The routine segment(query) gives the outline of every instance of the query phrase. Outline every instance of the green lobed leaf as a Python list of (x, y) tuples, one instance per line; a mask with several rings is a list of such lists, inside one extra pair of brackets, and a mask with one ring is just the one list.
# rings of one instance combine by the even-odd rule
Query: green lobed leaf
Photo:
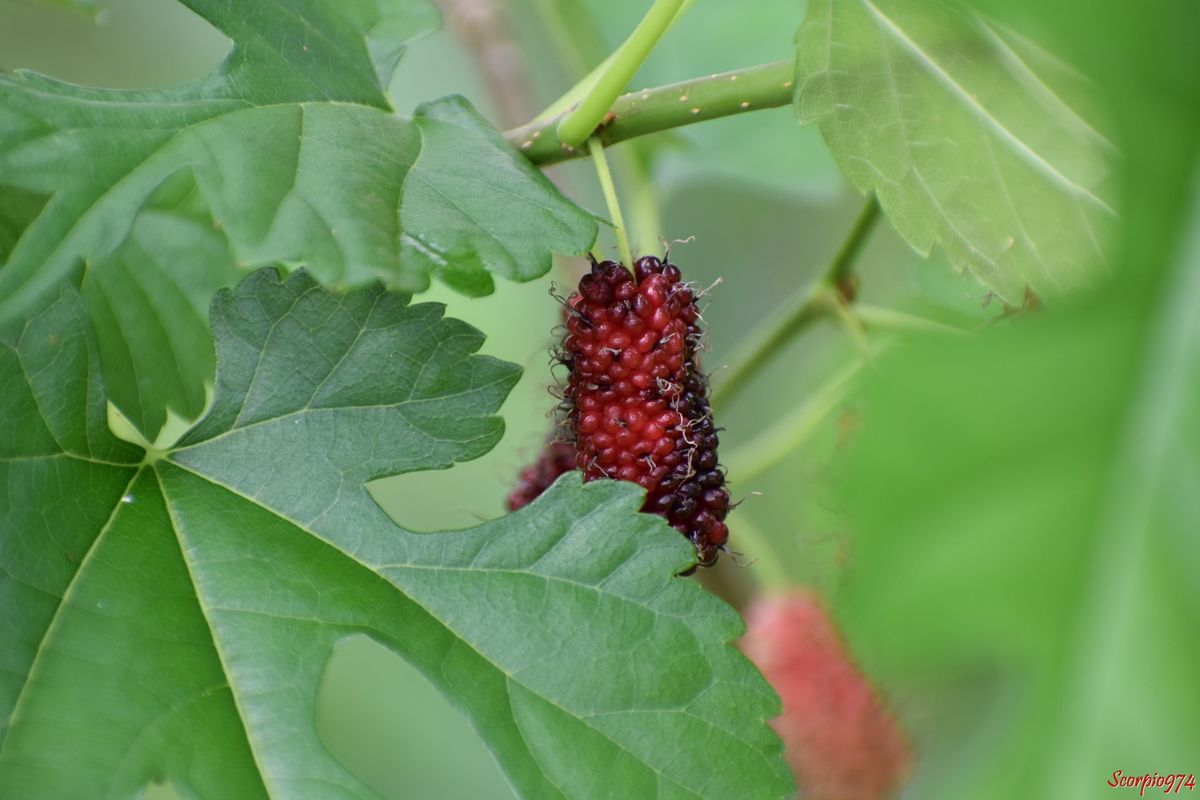
[[(410, 120), (393, 114), (383, 92), (407, 41), (431, 29), (437, 17), (427, 0), (311, 0), (285, 5), (191, 0), (190, 7), (233, 40), (233, 50), (219, 69), (202, 80), (169, 89), (130, 91), (87, 89), (28, 73), (0, 76), (0, 281), (0, 320), (16, 319), (84, 268), (98, 278), (88, 304), (100, 321), (103, 365), (122, 409), (152, 439), (168, 408), (193, 417), (206, 373), (196, 361), (180, 365), (116, 330), (122, 325), (154, 328), (174, 343), (193, 339), (192, 315), (177, 316), (175, 289), (190, 288), (189, 304), (204, 308), (212, 285), (229, 285), (233, 266), (303, 265), (324, 283), (355, 285), (378, 279), (409, 292), (424, 289), (432, 272), (460, 291), (478, 295), (492, 291), (492, 275), (527, 281), (548, 271), (552, 252), (582, 253), (596, 237), (596, 220), (568, 200), (505, 143), (463, 99), (453, 97), (423, 106)], [(137, 228), (138, 214), (179, 183), (193, 184), (206, 218), (189, 216), (214, 229), (193, 255)], [(105, 314), (98, 299), (101, 286), (111, 306)], [(205, 273), (204, 282), (175, 274)]]
[(862, 192), (875, 192), (890, 222), (907, 242), (925, 255), (937, 243), (959, 269), (967, 269), (1008, 304), (1023, 305), (1027, 288), (1042, 296), (1056, 298), (1093, 284), (1107, 272), (1104, 248), (1116, 219), (1108, 180), (1114, 148), (1083, 112), (1076, 79), (1063, 80), (1070, 70), (1027, 40), (975, 12), (928, 0), (826, 0), (812, 3), (797, 36), (795, 108), (802, 123), (817, 123), (844, 174)]
[(105, 431), (95, 349), (78, 299), (69, 288), (50, 308), (7, 334), (0, 352), (4, 367), (0, 484), (25, 501), (0, 505), (0, 592), (7, 612), (0, 623), (0, 795), (8, 797), (128, 797), (153, 780), (205, 797), (364, 797), (371, 791), (327, 754), (314, 729), (316, 695), (330, 652), (343, 638), (364, 633), (409, 659), (466, 714), (523, 797), (784, 797), (791, 790), (778, 741), (763, 720), (779, 710), (776, 695), (729, 642), (743, 631), (737, 613), (675, 573), (695, 561), (691, 546), (657, 517), (637, 514), (644, 497), (636, 486), (617, 482), (582, 483), (577, 472), (564, 477), (535, 504), (501, 519), (459, 532), (415, 534), (397, 527), (372, 501), (363, 484), (386, 474), (443, 467), (487, 452), (503, 431), (494, 413), (518, 376), (517, 367), (475, 354), (483, 337), (433, 304), (414, 305), (377, 287), (334, 296), (301, 271), (284, 280), (264, 269), (214, 301), (211, 320), (217, 343), (217, 382), (210, 412), (168, 452), (143, 454)]
[(880, 365), (866, 385), (862, 432), (847, 466), (845, 493), (858, 531), (838, 609), (868, 667), (888, 684), (917, 736), (921, 763), (909, 792), (924, 798), (1095, 798), (1118, 769), (1126, 776), (1189, 773), (1200, 748), (1197, 626), (1200, 622), (1199, 557), (1195, 534), (1200, 488), (1200, 330), (1194, 310), (1200, 297), (1200, 100), (1194, 80), (1200, 61), (1187, 33), (1200, 21), (1195, 10), (1164, 0), (1133, 9), (1107, 9), (1081, 20), (1077, 4), (1056, 0), (988, 3), (1000, 13), (1036, 12), (1083, 56), (1119, 111), (1128, 160), (1122, 182), (1124, 216), (1117, 282), (1105, 292), (1064, 309), (968, 339), (918, 342)]
[(128, 236), (114, 252), (89, 263), (82, 277), (81, 292), (97, 338), (108, 397), (150, 440), (166, 424), (168, 408), (189, 421), (204, 412), (207, 384), (211, 384), (215, 365), (207, 313), (210, 298), (221, 288), (236, 283), (239, 276), (227, 244), (191, 182), (177, 179), (160, 186), (145, 209), (138, 213)]

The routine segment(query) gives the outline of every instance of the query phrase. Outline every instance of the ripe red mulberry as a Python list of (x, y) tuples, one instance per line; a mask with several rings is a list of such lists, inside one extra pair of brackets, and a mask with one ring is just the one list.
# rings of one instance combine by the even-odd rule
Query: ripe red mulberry
[(569, 427), (575, 438), (576, 464), (587, 480), (611, 478), (636, 482), (648, 490), (644, 510), (659, 514), (694, 543), (700, 565), (711, 567), (729, 537), (725, 521), (731, 501), (717, 458), (718, 435), (712, 420), (706, 377), (699, 370), (695, 349), (701, 333), (694, 293), (681, 279), (679, 267), (648, 255), (636, 261), (634, 275), (614, 262), (595, 263), (568, 300), (569, 310), (562, 359), (569, 371), (564, 397)]

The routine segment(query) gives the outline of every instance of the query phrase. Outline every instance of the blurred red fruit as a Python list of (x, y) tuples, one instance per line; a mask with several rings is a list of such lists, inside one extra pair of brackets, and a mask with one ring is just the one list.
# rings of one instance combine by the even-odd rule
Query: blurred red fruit
[(511, 511), (515, 511), (529, 504), (553, 484), (555, 480), (564, 473), (575, 469), (576, 457), (574, 445), (566, 442), (550, 441), (543, 449), (537, 461), (525, 468), (519, 475), (517, 484), (506, 500), (507, 508)]
[(878, 800), (892, 796), (906, 777), (910, 760), (910, 749), (897, 725), (870, 684), (851, 659), (836, 628), (816, 595), (804, 589), (758, 601), (747, 614), (749, 631), (741, 642), (742, 649), (764, 674), (783, 700), (783, 714), (772, 723), (784, 742), (786, 758), (795, 775), (802, 797), (812, 800)]

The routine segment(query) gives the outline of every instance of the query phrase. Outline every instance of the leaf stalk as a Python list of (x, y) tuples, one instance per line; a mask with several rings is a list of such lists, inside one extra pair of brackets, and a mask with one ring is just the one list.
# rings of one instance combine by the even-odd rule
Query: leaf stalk
[(686, 0), (656, 0), (631, 35), (592, 79), (594, 81), (577, 107), (565, 115), (556, 126), (561, 141), (575, 148), (588, 139), (605, 118), (613, 104), (670, 25)]

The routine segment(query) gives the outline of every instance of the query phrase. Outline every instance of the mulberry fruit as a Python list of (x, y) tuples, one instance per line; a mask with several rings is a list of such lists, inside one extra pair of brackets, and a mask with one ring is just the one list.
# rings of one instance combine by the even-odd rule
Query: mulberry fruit
[(556, 440), (547, 443), (537, 461), (520, 472), (516, 486), (507, 498), (507, 507), (509, 511), (515, 511), (527, 505), (543, 493), (559, 476), (576, 468), (575, 447), (570, 443)]
[(681, 279), (679, 267), (650, 255), (636, 261), (634, 275), (615, 262), (596, 262), (567, 301), (568, 313), (561, 359), (569, 371), (563, 402), (575, 447), (576, 466), (584, 472), (585, 481), (606, 478), (636, 482), (648, 491), (643, 510), (660, 515), (695, 544), (699, 565), (712, 566), (729, 537), (725, 519), (730, 508), (730, 497), (717, 458), (718, 437), (708, 400), (708, 384), (697, 363), (696, 348), (701, 332), (694, 293)]
[(835, 624), (816, 595), (811, 590), (801, 589), (782, 595), (758, 600), (747, 613), (748, 632), (741, 642), (742, 650), (758, 667), (782, 699), (783, 713), (771, 722), (785, 743), (785, 755), (804, 797), (814, 800), (879, 800), (895, 796), (909, 774), (913, 751), (896, 719), (889, 713), (885, 702), (854, 661)]

